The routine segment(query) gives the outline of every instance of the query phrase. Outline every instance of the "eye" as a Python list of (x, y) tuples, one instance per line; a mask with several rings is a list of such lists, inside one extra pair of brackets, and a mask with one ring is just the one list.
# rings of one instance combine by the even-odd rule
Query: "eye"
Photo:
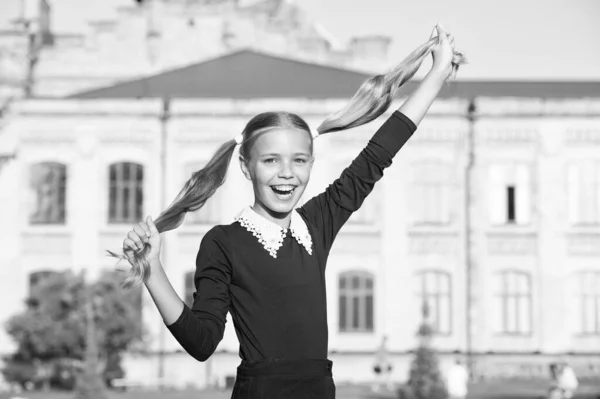
[(275, 158), (265, 158), (267, 159), (263, 159), (263, 162), (268, 164), (270, 163), (274, 163), (278, 160)]
[(297, 163), (304, 164), (308, 162), (308, 160), (303, 158), (298, 158), (294, 160)]

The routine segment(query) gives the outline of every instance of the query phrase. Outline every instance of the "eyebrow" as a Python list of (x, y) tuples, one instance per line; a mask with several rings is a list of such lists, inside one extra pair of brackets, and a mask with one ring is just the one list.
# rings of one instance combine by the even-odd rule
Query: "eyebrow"
[[(282, 154), (274, 153), (268, 153), (266, 154), (261, 154), (260, 157), (271, 156), (279, 156)], [(310, 156), (310, 154), (308, 153), (294, 153), (293, 156)]]

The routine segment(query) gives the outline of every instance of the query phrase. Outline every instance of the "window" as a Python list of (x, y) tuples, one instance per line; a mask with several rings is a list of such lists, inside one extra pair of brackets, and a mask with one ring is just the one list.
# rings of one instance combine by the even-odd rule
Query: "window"
[(576, 310), (577, 328), (581, 334), (592, 335), (600, 335), (600, 272), (581, 272), (576, 275), (576, 297), (578, 305)]
[(31, 169), (31, 178), (30, 182), (35, 196), (35, 203), (29, 218), (30, 224), (65, 224), (66, 194), (66, 166), (58, 163), (49, 162), (32, 165)]
[(193, 295), (196, 291), (194, 279), (195, 275), (194, 271), (185, 273), (184, 279), (185, 288), (184, 298), (184, 302), (191, 308), (193, 304), (194, 300), (194, 296)]
[(143, 166), (138, 164), (125, 162), (110, 165), (109, 170), (109, 223), (135, 223), (141, 221), (143, 217), (143, 190), (144, 174)]
[(448, 224), (451, 220), (451, 197), (450, 199), (452, 183), (450, 166), (439, 162), (431, 161), (419, 162), (412, 166), (412, 174), (410, 192), (411, 206), (411, 213), (414, 224)]
[[(188, 212), (185, 218), (186, 223), (197, 225), (206, 224), (213, 225), (221, 221), (221, 217), (220, 212), (221, 208), (220, 204), (221, 200), (220, 192), (223, 188), (221, 187), (206, 201), (202, 208), (196, 211)], [(193, 173), (201, 170), (205, 165), (201, 163), (195, 163), (191, 164), (187, 164), (184, 169), (185, 169), (184, 183), (191, 178)]]
[(374, 295), (373, 278), (371, 274), (367, 272), (347, 272), (340, 275), (339, 280), (339, 328), (340, 332), (372, 332), (374, 327)]
[(495, 331), (499, 333), (518, 335), (527, 335), (531, 333), (531, 317), (532, 305), (531, 282), (530, 275), (524, 272), (510, 271), (505, 271), (497, 274), (494, 279), (495, 287), (494, 293), (495, 321)]
[(437, 271), (427, 271), (416, 274), (416, 293), (418, 298), (419, 310), (422, 303), (427, 303), (429, 314), (427, 322), (430, 327), (438, 334), (443, 335), (450, 335), (452, 331), (452, 319), (451, 282), (449, 273)]
[(530, 169), (527, 165), (519, 164), (507, 164), (503, 165), (491, 165), (488, 172), (489, 192), (489, 200), (490, 222), (495, 225), (506, 224), (517, 224), (522, 225), (530, 223), (531, 215), (531, 173)]
[(600, 164), (592, 161), (587, 162), (573, 163), (567, 166), (567, 176), (568, 208), (569, 222), (573, 225), (596, 225), (600, 224)]

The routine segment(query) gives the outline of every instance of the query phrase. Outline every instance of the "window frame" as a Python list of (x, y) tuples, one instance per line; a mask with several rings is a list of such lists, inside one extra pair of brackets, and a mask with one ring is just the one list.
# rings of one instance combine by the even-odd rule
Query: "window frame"
[[(375, 276), (369, 271), (352, 270), (340, 273), (338, 277), (338, 320), (337, 324), (339, 333), (373, 333), (375, 329)], [(359, 280), (358, 287), (353, 287), (354, 278)], [(353, 320), (356, 313), (358, 316), (358, 320)], [(344, 318), (342, 318), (342, 311), (345, 311)], [(358, 305), (358, 309), (354, 308)]]

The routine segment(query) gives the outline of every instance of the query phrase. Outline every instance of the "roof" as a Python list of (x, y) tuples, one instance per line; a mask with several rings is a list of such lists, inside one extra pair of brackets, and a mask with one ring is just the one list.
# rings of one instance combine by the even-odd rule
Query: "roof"
[(250, 50), (240, 50), (218, 58), (165, 72), (157, 75), (115, 84), (109, 87), (90, 90), (69, 96), (71, 98), (87, 99), (96, 98), (155, 98), (160, 97), (183, 98), (232, 98), (237, 99), (260, 98), (344, 98), (352, 95), (369, 75), (358, 72), (283, 58)]
[[(319, 99), (351, 97), (365, 80), (371, 77), (371, 74), (280, 57), (252, 50), (240, 50), (217, 58), (143, 78), (118, 83), (108, 87), (93, 89), (68, 96), (76, 99), (138, 98), (217, 98), (240, 99), (267, 98), (304, 98)], [(600, 81), (460, 81), (456, 80), (444, 86), (439, 96), (441, 98), (508, 97), (565, 98), (600, 97)], [(410, 93), (419, 82), (414, 80), (404, 85), (399, 92), (400, 96)]]

